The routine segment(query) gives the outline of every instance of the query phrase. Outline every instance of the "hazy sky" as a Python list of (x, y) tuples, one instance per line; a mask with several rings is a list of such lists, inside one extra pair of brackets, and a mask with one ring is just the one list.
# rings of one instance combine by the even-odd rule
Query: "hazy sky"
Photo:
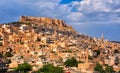
[(72, 25), (75, 29), (81, 33), (91, 36), (96, 37), (100, 37), (102, 33), (104, 33), (105, 39), (112, 40), (116, 40), (120, 41), (120, 0), (1, 0), (0, 3), (0, 23), (5, 23), (15, 21), (17, 21), (21, 15), (29, 16), (48, 17), (56, 18), (64, 20), (67, 24)]

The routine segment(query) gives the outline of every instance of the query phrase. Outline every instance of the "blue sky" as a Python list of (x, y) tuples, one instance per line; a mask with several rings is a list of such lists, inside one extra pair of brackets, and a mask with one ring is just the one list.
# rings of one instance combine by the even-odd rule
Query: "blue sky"
[(67, 24), (71, 25), (79, 32), (83, 34), (90, 35), (88, 36), (96, 37), (100, 38), (102, 33), (104, 33), (105, 39), (112, 40), (116, 40), (120, 41), (120, 0), (1, 0), (0, 5), (0, 23), (5, 23), (14, 21), (18, 21), (18, 20), (21, 15), (30, 16), (47, 17), (56, 18), (64, 20)]
[(82, 0), (62, 0), (58, 3), (63, 4), (67, 4), (74, 1), (78, 1), (78, 2)]

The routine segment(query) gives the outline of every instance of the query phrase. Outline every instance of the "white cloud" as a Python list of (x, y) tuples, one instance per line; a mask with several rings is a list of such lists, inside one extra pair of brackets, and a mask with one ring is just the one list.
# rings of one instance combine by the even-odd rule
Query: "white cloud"
[(97, 11), (95, 12), (99, 11), (108, 12), (112, 10), (113, 8), (114, 10), (114, 7), (118, 6), (120, 4), (120, 0), (113, 0), (115, 1), (111, 0), (84, 0), (79, 3), (81, 3), (79, 9), (79, 11), (84, 10), (90, 12), (92, 12)]
[[(75, 12), (71, 12), (68, 16), (67, 14), (67, 19), (71, 21), (71, 23), (74, 23), (78, 25), (79, 22), (80, 24), (81, 25), (88, 25), (89, 23), (89, 26), (96, 24), (102, 24), (106, 25), (104, 24), (110, 24), (108, 23), (113, 24), (120, 23), (119, 20), (120, 22), (120, 12), (119, 14), (120, 8), (120, 0), (84, 0), (80, 2), (75, 1), (69, 4), (69, 6), (70, 6), (74, 9), (71, 9), (77, 11)], [(82, 16), (81, 16), (77, 14), (82, 14)], [(81, 24), (82, 23), (84, 24)]]
[(79, 12), (73, 12), (69, 14), (66, 19), (70, 19), (70, 21), (75, 21), (73, 22), (78, 21), (83, 17), (83, 14)]
[(120, 12), (120, 9), (117, 9), (112, 12)]

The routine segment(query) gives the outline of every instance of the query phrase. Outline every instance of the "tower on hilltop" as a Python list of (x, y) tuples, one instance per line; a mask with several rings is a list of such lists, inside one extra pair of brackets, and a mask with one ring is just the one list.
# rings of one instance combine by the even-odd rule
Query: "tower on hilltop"
[(104, 40), (104, 34), (102, 32), (101, 36), (101, 40)]

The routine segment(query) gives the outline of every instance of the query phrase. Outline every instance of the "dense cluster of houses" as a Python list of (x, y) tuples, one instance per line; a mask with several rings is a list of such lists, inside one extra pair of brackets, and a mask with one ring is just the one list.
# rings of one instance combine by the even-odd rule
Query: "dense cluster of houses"
[[(87, 72), (89, 73), (94, 71), (94, 69), (96, 62), (98, 62), (102, 65), (109, 64), (107, 65), (113, 66), (114, 70), (119, 71), (120, 69), (120, 44), (116, 43), (114, 43), (104, 40), (103, 35), (101, 39), (96, 38), (92, 38), (82, 34), (78, 34), (72, 27), (67, 25), (61, 20), (47, 18), (41, 17), (43, 18), (35, 17), (28, 17), (22, 16), (19, 22), (10, 23), (6, 24), (1, 24), (0, 27), (0, 52), (4, 54), (7, 52), (11, 53), (13, 56), (7, 58), (11, 60), (11, 63), (9, 64), (9, 68), (13, 68), (18, 66), (18, 65), (23, 63), (26, 62), (32, 65), (34, 71), (46, 64), (51, 63), (56, 66), (59, 66), (64, 67), (64, 65), (63, 63), (68, 59), (72, 57), (76, 58), (78, 61), (82, 61), (83, 63), (78, 64), (78, 67), (75, 68), (83, 72)], [(99, 56), (98, 53), (96, 51), (100, 50)], [(92, 60), (89, 58), (90, 56), (92, 59)]]

